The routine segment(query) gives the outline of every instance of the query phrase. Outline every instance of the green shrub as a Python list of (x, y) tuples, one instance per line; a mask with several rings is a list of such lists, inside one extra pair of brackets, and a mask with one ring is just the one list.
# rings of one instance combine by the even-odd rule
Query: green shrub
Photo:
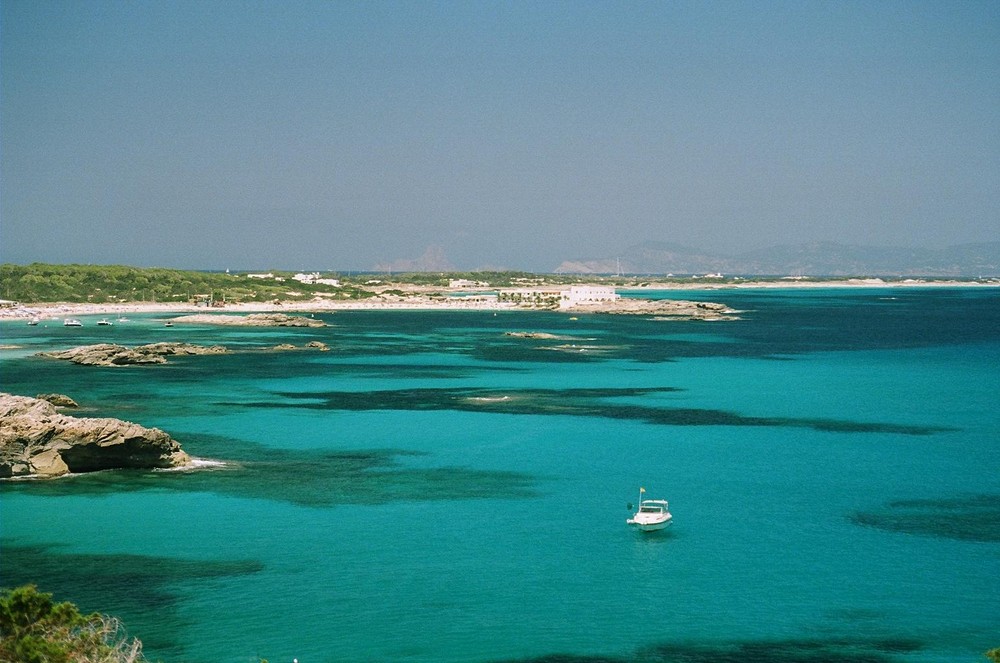
[(136, 639), (129, 640), (117, 619), (98, 614), (82, 615), (74, 604), (68, 602), (54, 603), (51, 594), (42, 593), (32, 584), (4, 591), (0, 595), (0, 662), (48, 663), (134, 663), (145, 660), (141, 651), (141, 642)]

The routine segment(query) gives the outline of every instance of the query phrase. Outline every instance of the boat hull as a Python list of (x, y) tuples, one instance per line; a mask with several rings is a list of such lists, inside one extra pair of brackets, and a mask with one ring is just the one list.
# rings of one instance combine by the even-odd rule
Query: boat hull
[(661, 522), (653, 523), (632, 523), (639, 531), (648, 532), (657, 531), (665, 529), (672, 521), (668, 519)]
[(672, 518), (669, 517), (661, 520), (639, 521), (630, 518), (627, 523), (639, 530), (645, 532), (662, 530), (672, 523)]

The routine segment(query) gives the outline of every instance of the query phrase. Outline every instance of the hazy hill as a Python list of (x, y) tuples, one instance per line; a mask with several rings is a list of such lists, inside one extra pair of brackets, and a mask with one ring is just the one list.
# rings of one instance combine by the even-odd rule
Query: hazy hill
[(955, 245), (940, 249), (893, 247), (868, 247), (825, 242), (778, 246), (731, 255), (710, 252), (678, 244), (659, 242), (647, 242), (627, 248), (620, 256), (595, 259), (565, 261), (556, 268), (556, 273), (688, 274), (714, 273), (752, 275), (973, 277), (1000, 275), (1000, 242)]

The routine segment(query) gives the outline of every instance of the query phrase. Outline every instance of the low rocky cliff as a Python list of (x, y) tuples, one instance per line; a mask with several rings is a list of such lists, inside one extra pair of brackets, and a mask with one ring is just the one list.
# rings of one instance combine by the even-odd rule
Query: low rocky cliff
[(0, 478), (29, 476), (52, 477), (64, 474), (126, 468), (143, 469), (179, 467), (190, 463), (190, 458), (168, 434), (156, 428), (146, 428), (133, 423), (111, 418), (79, 418), (61, 414), (53, 404), (45, 400), (0, 393)]
[(560, 310), (566, 312), (597, 313), (631, 315), (648, 315), (675, 320), (704, 320), (708, 321), (737, 320), (739, 312), (721, 303), (678, 300), (651, 300), (624, 297), (613, 301), (589, 302), (580, 303)]
[(307, 327), (314, 328), (328, 326), (325, 322), (319, 319), (288, 315), (283, 313), (261, 313), (246, 315), (214, 314), (195, 314), (173, 318), (172, 322), (179, 323), (204, 324), (240, 326), (267, 327)]
[(168, 356), (222, 354), (228, 351), (224, 346), (202, 346), (185, 343), (155, 343), (132, 348), (115, 344), (100, 344), (76, 347), (70, 350), (38, 353), (40, 356), (70, 361), (81, 365), (104, 366), (117, 366), (143, 364), (165, 364)]

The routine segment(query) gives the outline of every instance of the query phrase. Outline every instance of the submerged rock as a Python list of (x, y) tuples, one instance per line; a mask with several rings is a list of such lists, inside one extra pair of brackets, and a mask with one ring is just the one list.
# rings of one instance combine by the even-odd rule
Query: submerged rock
[(229, 351), (223, 346), (199, 346), (194, 344), (161, 342), (131, 348), (115, 344), (99, 344), (79, 347), (64, 351), (47, 352), (39, 353), (38, 356), (67, 360), (80, 365), (105, 366), (115, 366), (145, 364), (165, 364), (167, 356), (222, 354)]
[(509, 337), (530, 339), (551, 340), (564, 340), (574, 338), (570, 336), (564, 336), (543, 332), (532, 332), (512, 331), (504, 332), (504, 335)]
[(69, 473), (87, 472), (110, 469), (145, 469), (179, 467), (189, 464), (191, 459), (167, 433), (155, 428), (146, 428), (134, 423), (111, 418), (78, 418), (60, 414), (52, 402), (0, 392), (0, 478), (30, 476), (53, 477)]

